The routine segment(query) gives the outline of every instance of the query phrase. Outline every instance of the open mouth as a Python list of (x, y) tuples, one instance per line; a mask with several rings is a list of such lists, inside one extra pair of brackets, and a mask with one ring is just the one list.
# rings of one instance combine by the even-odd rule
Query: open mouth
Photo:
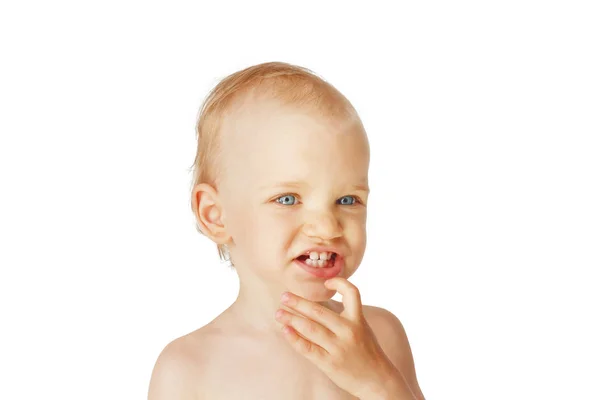
[(322, 253), (318, 256), (314, 253), (310, 255), (302, 255), (296, 258), (297, 260), (308, 266), (312, 268), (330, 268), (334, 266), (337, 255), (336, 253)]
[(332, 252), (316, 252), (310, 251), (298, 257), (293, 262), (310, 275), (319, 279), (329, 279), (339, 275), (343, 271), (345, 263), (344, 256), (336, 254)]

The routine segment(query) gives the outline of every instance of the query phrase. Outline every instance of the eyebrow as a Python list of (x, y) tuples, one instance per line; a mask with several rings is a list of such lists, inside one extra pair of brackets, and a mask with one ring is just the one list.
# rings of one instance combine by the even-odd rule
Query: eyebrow
[[(260, 190), (283, 187), (293, 187), (298, 188), (305, 187), (306, 183), (299, 181), (281, 181), (283, 182), (278, 182), (272, 185), (265, 185), (260, 187)], [(349, 185), (351, 189), (362, 191), (369, 193), (370, 190), (367, 184), (362, 183), (360, 184)]]
[(305, 186), (305, 183), (304, 183), (300, 181), (281, 181), (273, 184), (265, 185), (260, 187), (260, 189), (268, 189), (278, 187), (300, 187)]
[(357, 185), (351, 185), (351, 188), (357, 190), (361, 191), (370, 192), (368, 185), (364, 184), (361, 184)]

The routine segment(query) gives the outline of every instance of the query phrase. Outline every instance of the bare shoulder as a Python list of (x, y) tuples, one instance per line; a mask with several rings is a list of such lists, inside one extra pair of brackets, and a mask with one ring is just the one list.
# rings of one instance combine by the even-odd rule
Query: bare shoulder
[(199, 377), (200, 377), (209, 357), (208, 347), (206, 343), (206, 338), (211, 332), (205, 328), (200, 329), (178, 338), (167, 344), (158, 357), (153, 370), (148, 391), (148, 400), (179, 399), (200, 399)]
[(398, 370), (400, 370), (406, 379), (417, 399), (424, 399), (418, 383), (415, 369), (414, 360), (409, 341), (403, 325), (396, 315), (389, 311), (383, 308), (374, 306), (363, 305), (363, 313), (367, 322), (373, 331), (384, 352), (393, 363)]

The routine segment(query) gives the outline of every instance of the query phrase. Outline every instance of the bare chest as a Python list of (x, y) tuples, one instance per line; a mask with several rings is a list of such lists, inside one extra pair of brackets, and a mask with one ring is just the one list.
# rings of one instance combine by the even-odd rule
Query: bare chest
[(253, 357), (237, 355), (232, 355), (227, 359), (222, 359), (216, 362), (210, 374), (203, 381), (201, 390), (202, 398), (219, 400), (223, 399), (274, 400), (319, 400), (323, 399), (334, 400), (345, 400), (358, 399), (337, 386), (321, 371), (306, 360), (286, 356), (275, 357), (263, 353), (261, 357)]

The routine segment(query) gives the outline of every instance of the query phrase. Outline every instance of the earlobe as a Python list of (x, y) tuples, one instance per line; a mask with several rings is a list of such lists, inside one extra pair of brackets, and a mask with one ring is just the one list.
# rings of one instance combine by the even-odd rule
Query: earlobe
[(192, 195), (193, 207), (199, 227), (202, 233), (218, 244), (225, 244), (230, 241), (230, 237), (227, 233), (223, 222), (224, 218), (222, 208), (219, 200), (217, 191), (209, 184), (202, 183), (195, 186)]

